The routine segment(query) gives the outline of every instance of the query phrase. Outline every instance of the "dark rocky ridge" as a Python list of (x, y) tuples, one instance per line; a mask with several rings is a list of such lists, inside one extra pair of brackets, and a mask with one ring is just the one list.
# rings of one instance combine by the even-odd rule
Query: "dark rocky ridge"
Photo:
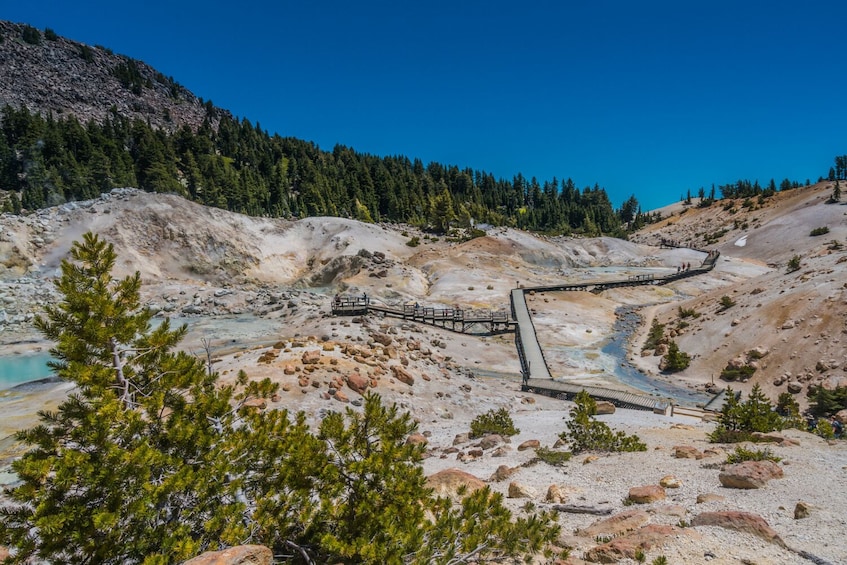
[[(92, 120), (100, 123), (113, 111), (132, 119), (140, 119), (158, 128), (173, 131), (185, 124), (195, 130), (206, 117), (210, 108), (213, 127), (217, 125), (217, 117), (225, 111), (206, 104), (188, 90), (144, 63), (112, 52), (104, 47), (94, 47), (61, 37), (47, 39), (43, 30), (38, 30), (41, 36), (40, 44), (30, 44), (23, 40), (23, 30), (28, 26), (0, 20), (0, 109), (6, 105), (60, 118), (72, 114), (82, 123)], [(134, 92), (131, 86), (126, 86), (112, 73), (121, 64), (135, 66), (144, 86)], [(88, 53), (87, 59), (83, 57), (83, 49)]]

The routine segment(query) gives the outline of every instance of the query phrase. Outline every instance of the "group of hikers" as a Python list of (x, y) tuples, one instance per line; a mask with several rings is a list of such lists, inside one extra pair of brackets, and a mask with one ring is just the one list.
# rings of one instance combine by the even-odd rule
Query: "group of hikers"
[[(833, 434), (835, 438), (841, 438), (843, 434), (844, 430), (844, 425), (834, 416), (832, 416), (829, 421), (829, 423), (832, 428)], [(808, 431), (812, 432), (816, 429), (818, 425), (818, 421), (815, 417), (810, 415), (807, 419), (807, 423)]]

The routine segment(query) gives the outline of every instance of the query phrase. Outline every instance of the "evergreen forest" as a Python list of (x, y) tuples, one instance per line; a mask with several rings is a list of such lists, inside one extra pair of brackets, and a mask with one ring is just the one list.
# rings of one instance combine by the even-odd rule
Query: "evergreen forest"
[(655, 219), (643, 214), (634, 195), (615, 210), (605, 190), (599, 186), (578, 188), (571, 179), (560, 181), (555, 178), (541, 182), (518, 174), (508, 181), (488, 173), (398, 156), (378, 157), (338, 145), (328, 152), (311, 142), (270, 134), (246, 119), (237, 119), (206, 103), (207, 119), (195, 132), (185, 126), (171, 134), (139, 120), (131, 121), (114, 110), (103, 123), (80, 123), (73, 115), (56, 118), (6, 106), (0, 118), (0, 188), (9, 192), (3, 209), (16, 213), (74, 201), (91, 199), (115, 187), (130, 186), (153, 192), (176, 193), (202, 204), (251, 215), (292, 218), (323, 215), (351, 218), (367, 222), (408, 223), (438, 232), (482, 223), (511, 226), (544, 233), (625, 236), (626, 232)]

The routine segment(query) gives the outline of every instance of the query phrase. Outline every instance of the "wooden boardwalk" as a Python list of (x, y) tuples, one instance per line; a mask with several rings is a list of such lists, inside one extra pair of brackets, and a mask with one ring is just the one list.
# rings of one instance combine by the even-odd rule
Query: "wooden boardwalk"
[(441, 308), (425, 307), (415, 304), (407, 304), (397, 307), (373, 304), (367, 295), (360, 296), (337, 296), (332, 303), (332, 315), (362, 315), (372, 312), (378, 312), (386, 315), (420, 323), (428, 324), (461, 333), (478, 333), (482, 330), (492, 334), (514, 331), (516, 323), (506, 310), (470, 310), (458, 308)]
[(666, 414), (670, 406), (667, 399), (652, 397), (648, 395), (608, 389), (601, 387), (582, 385), (560, 380), (530, 378), (525, 380), (522, 390), (566, 400), (571, 400), (580, 392), (584, 390), (593, 398), (612, 402), (617, 407), (652, 411), (657, 413)]
[(715, 266), (719, 256), (719, 252), (703, 251), (708, 256), (698, 267), (681, 269), (666, 275), (644, 274), (630, 276), (625, 279), (603, 280), (580, 283), (566, 283), (513, 289), (510, 294), (511, 316), (507, 310), (468, 310), (460, 308), (435, 308), (406, 304), (398, 307), (373, 304), (366, 294), (359, 296), (336, 296), (332, 303), (332, 314), (341, 316), (364, 315), (373, 312), (463, 333), (479, 333), (480, 328), (491, 334), (514, 331), (516, 347), (521, 366), (523, 380), (522, 389), (529, 392), (570, 399), (584, 389), (593, 397), (611, 402), (617, 406), (667, 413), (670, 405), (669, 401), (644, 394), (638, 394), (597, 387), (579, 385), (553, 379), (537, 337), (536, 331), (525, 298), (525, 292), (586, 291), (598, 293), (608, 289), (631, 286), (662, 285), (711, 271)]

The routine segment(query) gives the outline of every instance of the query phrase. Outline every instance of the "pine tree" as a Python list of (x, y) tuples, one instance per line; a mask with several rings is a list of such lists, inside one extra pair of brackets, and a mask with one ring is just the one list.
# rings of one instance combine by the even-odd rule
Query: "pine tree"
[(167, 320), (152, 330), (150, 312), (141, 305), (139, 273), (115, 281), (111, 274), (117, 258), (112, 246), (90, 232), (73, 245), (56, 284), (62, 301), (48, 307), (35, 324), (55, 344), (53, 368), (61, 378), (77, 386), (55, 413), (41, 413), (41, 424), (16, 436), (31, 449), (12, 465), (21, 483), (7, 491), (8, 501), (0, 510), (0, 544), (12, 548), (11, 562), (169, 563), (182, 561), (207, 550), (245, 543), (264, 543), (276, 553), (294, 553), (307, 562), (408, 563), (447, 563), (454, 559), (515, 558), (541, 552), (559, 533), (554, 517), (546, 513), (513, 520), (501, 497), (485, 489), (466, 498), (458, 509), (426, 488), (420, 463), (423, 448), (406, 444), (406, 438), (416, 427), (409, 414), (382, 405), (379, 395), (367, 395), (363, 412), (327, 415), (316, 434), (310, 430), (302, 413), (291, 419), (285, 410), (263, 411), (249, 407), (248, 400), (271, 395), (277, 388), (268, 381), (251, 382), (242, 371), (233, 385), (221, 385), (210, 364), (174, 349), (186, 332), (185, 326), (172, 330)]
[(149, 312), (140, 305), (138, 273), (115, 282), (110, 275), (116, 259), (112, 246), (89, 232), (71, 249), (71, 259), (62, 262), (62, 275), (55, 285), (64, 298), (35, 322), (47, 339), (55, 340), (53, 368), (61, 378), (74, 383), (77, 388), (55, 413), (42, 413), (42, 424), (17, 436), (33, 448), (12, 466), (23, 483), (8, 492), (13, 502), (0, 513), (0, 543), (16, 547), (15, 561), (22, 562), (31, 557), (53, 561), (139, 562), (148, 559), (168, 561), (183, 560), (224, 541), (234, 542), (245, 535), (236, 482), (226, 482), (231, 448), (226, 432), (236, 426), (238, 404), (260, 390), (254, 383), (238, 396), (232, 387), (215, 387), (215, 378), (197, 358), (171, 350), (185, 334), (185, 326), (172, 330), (167, 320), (151, 331)]

